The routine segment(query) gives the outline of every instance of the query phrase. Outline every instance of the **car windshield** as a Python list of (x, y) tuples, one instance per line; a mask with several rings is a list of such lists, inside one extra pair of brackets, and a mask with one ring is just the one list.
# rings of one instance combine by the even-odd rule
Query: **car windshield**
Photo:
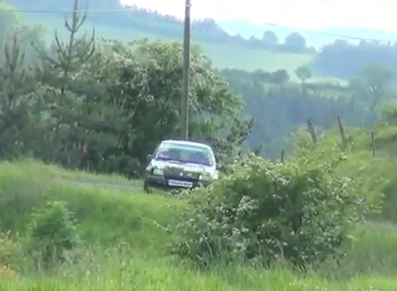
[(184, 163), (201, 164), (201, 165), (212, 166), (214, 162), (213, 159), (213, 155), (210, 149), (203, 146), (187, 145), (172, 143), (166, 143), (161, 145), (157, 151), (155, 158), (158, 160), (176, 161)]

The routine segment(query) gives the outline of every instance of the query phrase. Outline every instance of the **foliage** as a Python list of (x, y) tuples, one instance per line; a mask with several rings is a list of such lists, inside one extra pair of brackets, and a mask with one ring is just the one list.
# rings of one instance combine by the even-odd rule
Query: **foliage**
[[(27, 59), (31, 61), (33, 50), (29, 44), (33, 41), (38, 41), (42, 37), (44, 32), (42, 26), (38, 25), (26, 25), (23, 20), (20, 14), (17, 13), (14, 7), (3, 1), (0, 1), (0, 46), (7, 45), (7, 41), (8, 43), (13, 34), (18, 34), (19, 38), (20, 48), (24, 53)], [(2, 61), (2, 56), (0, 56), (0, 61)]]
[[(269, 269), (247, 266), (238, 261), (229, 266), (222, 264), (213, 267), (207, 272), (198, 272), (182, 262), (163, 256), (166, 245), (178, 238), (177, 233), (170, 231), (180, 219), (181, 213), (185, 208), (185, 201), (154, 195), (141, 195), (139, 185), (122, 178), (65, 170), (59, 167), (28, 160), (23, 160), (16, 162), (0, 162), (0, 217), (2, 228), (13, 224), (22, 235), (17, 239), (25, 237), (26, 224), (30, 219), (31, 208), (43, 209), (48, 201), (67, 201), (68, 208), (74, 212), (79, 222), (79, 230), (83, 244), (72, 253), (79, 253), (79, 260), (73, 264), (63, 264), (58, 271), (50, 274), (32, 269), (24, 269), (15, 279), (7, 273), (0, 279), (0, 290), (29, 290), (33, 286), (46, 290), (93, 290), (110, 290), (137, 288), (141, 290), (174, 289), (192, 290), (205, 288), (215, 290), (262, 290), (264, 285), (276, 290), (288, 289), (297, 290), (351, 290), (377, 288), (381, 290), (395, 290), (395, 285), (397, 237), (394, 224), (374, 223), (360, 227), (355, 234), (357, 240), (353, 248), (346, 249), (347, 255), (341, 262), (327, 261), (318, 269), (313, 269), (304, 276), (284, 265)], [(119, 241), (123, 241), (123, 248), (115, 248)], [(23, 262), (29, 263), (26, 255)], [(82, 185), (83, 181), (91, 181)]]
[(29, 148), (36, 137), (37, 132), (33, 125), (37, 120), (39, 112), (37, 96), (33, 93), (36, 86), (35, 81), (29, 69), (25, 67), (25, 54), (21, 50), (18, 36), (15, 34), (9, 37), (4, 45), (3, 51), (4, 57), (0, 63), (0, 110), (2, 114), (0, 116), (0, 129), (2, 133), (2, 138), (0, 142), (0, 154), (2, 158), (12, 158), (19, 155), (27, 154)]
[(291, 82), (286, 82), (281, 78), (276, 78), (276, 72), (271, 73), (260, 71), (250, 72), (234, 69), (220, 71), (231, 84), (232, 89), (244, 96), (246, 112), (254, 118), (251, 134), (247, 137), (247, 143), (251, 149), (262, 145), (261, 155), (267, 158), (278, 159), (282, 150), (289, 154), (291, 153), (293, 142), (291, 135), (302, 124), (306, 123), (308, 119), (311, 119), (315, 127), (322, 132), (329, 130), (338, 124), (336, 116), (340, 116), (346, 126), (352, 127), (371, 128), (376, 120), (377, 112), (370, 111), (371, 99), (362, 98), (347, 86), (322, 83), (312, 83), (307, 80), (304, 86)]
[(389, 99), (395, 95), (395, 89), (393, 83), (396, 78), (396, 73), (394, 69), (388, 66), (375, 64), (365, 66), (361, 69), (356, 77), (351, 80), (350, 85), (352, 87), (352, 91), (362, 98), (369, 100), (370, 108), (373, 112), (379, 103), (385, 99)]
[(382, 121), (388, 124), (397, 124), (397, 103), (394, 101), (388, 101), (390, 102), (385, 102), (380, 104), (381, 121)]
[(200, 189), (194, 193), (189, 211), (180, 226), (181, 235), (180, 242), (175, 245), (174, 251), (182, 257), (188, 258), (205, 265), (218, 260), (236, 256), (265, 263), (269, 263), (279, 259), (284, 259), (299, 265), (321, 262), (329, 255), (338, 253), (342, 244), (349, 241), (352, 231), (363, 219), (369, 208), (363, 196), (356, 192), (353, 181), (349, 178), (336, 175), (333, 168), (343, 160), (337, 157), (334, 161), (319, 162), (302, 158), (284, 163), (272, 164), (258, 157), (252, 156), (243, 159), (234, 165), (233, 174), (225, 177), (208, 189)]
[(42, 263), (45, 268), (51, 267), (55, 263), (65, 260), (66, 251), (73, 249), (78, 244), (78, 235), (73, 215), (67, 208), (65, 202), (56, 201), (52, 201), (47, 203), (46, 207), (35, 211), (28, 227), (29, 248), (38, 263)]
[(320, 52), (316, 54), (312, 62), (312, 66), (315, 72), (324, 76), (347, 79), (351, 79), (365, 66), (369, 64), (377, 64), (388, 67), (390, 66), (394, 68), (397, 63), (397, 56), (394, 42), (382, 42), (366, 41), (364, 40), (357, 44), (351, 43), (342, 39), (337, 39), (332, 43), (325, 45)]
[(355, 191), (364, 197), (371, 211), (368, 212), (368, 218), (372, 218), (374, 214), (378, 214), (382, 206), (384, 197), (384, 188), (390, 181), (390, 177), (384, 156), (374, 157), (371, 148), (371, 134), (359, 128), (344, 127), (342, 122), (345, 140), (343, 140), (339, 129), (334, 129), (325, 133), (317, 131), (316, 134), (318, 139), (315, 145), (313, 140), (306, 126), (302, 126), (293, 134), (294, 152), (293, 158), (307, 158), (313, 160), (320, 160), (326, 163), (332, 163), (336, 156), (343, 157), (343, 162), (334, 167), (333, 170), (338, 176), (351, 178)]
[(20, 267), (22, 259), (22, 253), (21, 246), (19, 241), (12, 237), (10, 232), (0, 232), (0, 276), (8, 276), (14, 274), (16, 268)]
[(295, 73), (300, 81), (302, 82), (300, 83), (306, 83), (304, 82), (312, 77), (312, 73), (310, 69), (310, 68), (303, 66), (299, 66), (295, 71)]
[[(140, 174), (146, 162), (146, 155), (153, 150), (160, 141), (166, 138), (178, 138), (180, 115), (180, 101), (182, 66), (180, 59), (182, 48), (181, 44), (142, 40), (127, 45), (116, 41), (96, 41), (94, 31), (91, 36), (79, 35), (88, 15), (79, 12), (78, 1), (74, 1), (73, 11), (69, 20), (65, 20), (65, 26), (68, 37), (64, 42), (56, 31), (53, 45), (49, 47), (33, 43), (37, 56), (34, 65), (27, 66), (17, 33), (3, 48), (4, 61), (1, 66), (0, 94), (4, 113), (1, 117), (4, 121), (0, 125), (5, 134), (0, 145), (2, 158), (8, 159), (20, 156), (31, 155), (47, 162), (55, 162), (70, 168), (88, 169), (98, 172), (115, 172), (132, 177)], [(242, 115), (242, 98), (230, 90), (229, 86), (217, 73), (209, 61), (198, 48), (192, 48), (192, 77), (190, 107), (190, 125), (191, 139), (210, 143), (222, 155), (234, 155), (249, 133), (252, 121)]]

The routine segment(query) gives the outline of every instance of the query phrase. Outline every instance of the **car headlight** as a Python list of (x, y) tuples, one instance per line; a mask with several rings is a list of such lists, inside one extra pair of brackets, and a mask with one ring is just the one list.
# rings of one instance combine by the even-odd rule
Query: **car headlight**
[(210, 181), (214, 179), (213, 175), (212, 175), (209, 173), (204, 173), (200, 175), (199, 178), (200, 181)]
[(160, 176), (164, 174), (164, 171), (163, 170), (158, 168), (154, 168), (153, 170), (153, 174), (156, 175), (160, 175)]

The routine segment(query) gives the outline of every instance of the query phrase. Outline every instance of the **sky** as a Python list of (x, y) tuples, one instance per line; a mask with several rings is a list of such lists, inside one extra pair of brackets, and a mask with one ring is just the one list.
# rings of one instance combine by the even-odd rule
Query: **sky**
[[(259, 24), (270, 23), (304, 29), (309, 29), (318, 30), (331, 27), (352, 28), (362, 28), (379, 29), (396, 32), (397, 30), (397, 20), (395, 16), (397, 12), (397, 0), (294, 0), (191, 0), (192, 4), (191, 12), (193, 18), (213, 18), (217, 20), (227, 20), (234, 19), (245, 20), (252, 23)], [(160, 13), (173, 15), (182, 18), (184, 11), (184, 4), (185, 0), (120, 0), (124, 4), (131, 4), (159, 11)]]

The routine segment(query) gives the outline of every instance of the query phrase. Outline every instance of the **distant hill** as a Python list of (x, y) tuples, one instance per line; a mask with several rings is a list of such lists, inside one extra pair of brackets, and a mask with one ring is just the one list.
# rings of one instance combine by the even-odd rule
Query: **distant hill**
[[(309, 66), (312, 71), (312, 81), (322, 80), (349, 79), (368, 63), (381, 63), (397, 68), (397, 34), (381, 31), (375, 31), (364, 29), (345, 29), (333, 28), (323, 31), (331, 36), (318, 33), (308, 32), (268, 25), (260, 26), (239, 20), (217, 22), (213, 18), (192, 22), (192, 35), (193, 43), (200, 45), (207, 56), (212, 60), (214, 65), (220, 69), (231, 68), (252, 71), (259, 70), (268, 71), (286, 70), (292, 78), (296, 77), (294, 71), (298, 66)], [(86, 32), (95, 27), (96, 35), (100, 38), (116, 39), (125, 42), (129, 42), (139, 38), (159, 39), (165, 41), (182, 41), (183, 29), (183, 22), (175, 17), (136, 7), (124, 7), (118, 0), (80, 0), (80, 7), (84, 8), (88, 7), (93, 12), (89, 12), (87, 20), (82, 30)], [(48, 0), (0, 0), (8, 3), (22, 11), (21, 15), (28, 26), (41, 25), (46, 28), (45, 38), (49, 41), (53, 40), (53, 33), (56, 28), (60, 36), (65, 35), (64, 20), (66, 15), (63, 11), (73, 9), (73, 0), (52, 1)], [(390, 40), (390, 43), (365, 42), (347, 42), (334, 35), (348, 35), (365, 38)], [(29, 10), (42, 10), (38, 13), (29, 12)], [(102, 12), (105, 10), (117, 10), (117, 12)]]
[[(192, 36), (193, 42), (201, 45), (204, 51), (212, 60), (215, 66), (222, 68), (236, 68), (248, 70), (255, 70), (259, 69), (270, 71), (285, 69), (291, 72), (297, 67), (309, 63), (312, 58), (312, 53), (299, 43), (295, 46), (293, 41), (288, 43), (281, 42), (274, 45), (265, 42), (259, 39), (246, 40), (240, 36), (226, 32), (218, 23), (211, 19), (207, 19), (200, 21), (193, 21), (192, 26)], [(183, 29), (183, 22), (173, 17), (134, 7), (129, 7), (122, 12), (96, 13), (89, 13), (85, 26), (86, 30), (91, 29), (94, 25), (98, 36), (126, 41), (131, 41), (138, 38), (146, 38), (177, 41), (182, 41)], [(23, 0), (4, 0), (20, 10), (52, 10), (52, 12), (44, 13), (32, 13), (24, 12), (22, 16), (31, 25), (41, 24), (46, 28), (48, 40), (52, 39), (55, 28), (62, 34), (65, 14), (58, 11), (63, 10), (71, 10), (73, 6), (73, 0), (52, 1), (44, 0), (29, 1)], [(80, 7), (85, 8), (88, 3), (89, 10), (118, 9), (124, 8), (118, 1), (108, 0), (80, 0)]]
[[(244, 20), (228, 20), (226, 21), (218, 21), (219, 25), (226, 31), (231, 34), (238, 34), (247, 39), (253, 36), (259, 38), (263, 36), (264, 32), (269, 30), (273, 31), (282, 39), (288, 35), (295, 31), (299, 32), (306, 40), (310, 45), (319, 48), (325, 45), (334, 42), (338, 37), (335, 35), (350, 36), (360, 38), (383, 40), (389, 40), (387, 41), (397, 42), (397, 33), (394, 33), (380, 30), (360, 29), (336, 28), (331, 28), (323, 30), (319, 30), (318, 33), (314, 32), (271, 25), (257, 25)], [(353, 43), (357, 43), (358, 41), (348, 40)]]

